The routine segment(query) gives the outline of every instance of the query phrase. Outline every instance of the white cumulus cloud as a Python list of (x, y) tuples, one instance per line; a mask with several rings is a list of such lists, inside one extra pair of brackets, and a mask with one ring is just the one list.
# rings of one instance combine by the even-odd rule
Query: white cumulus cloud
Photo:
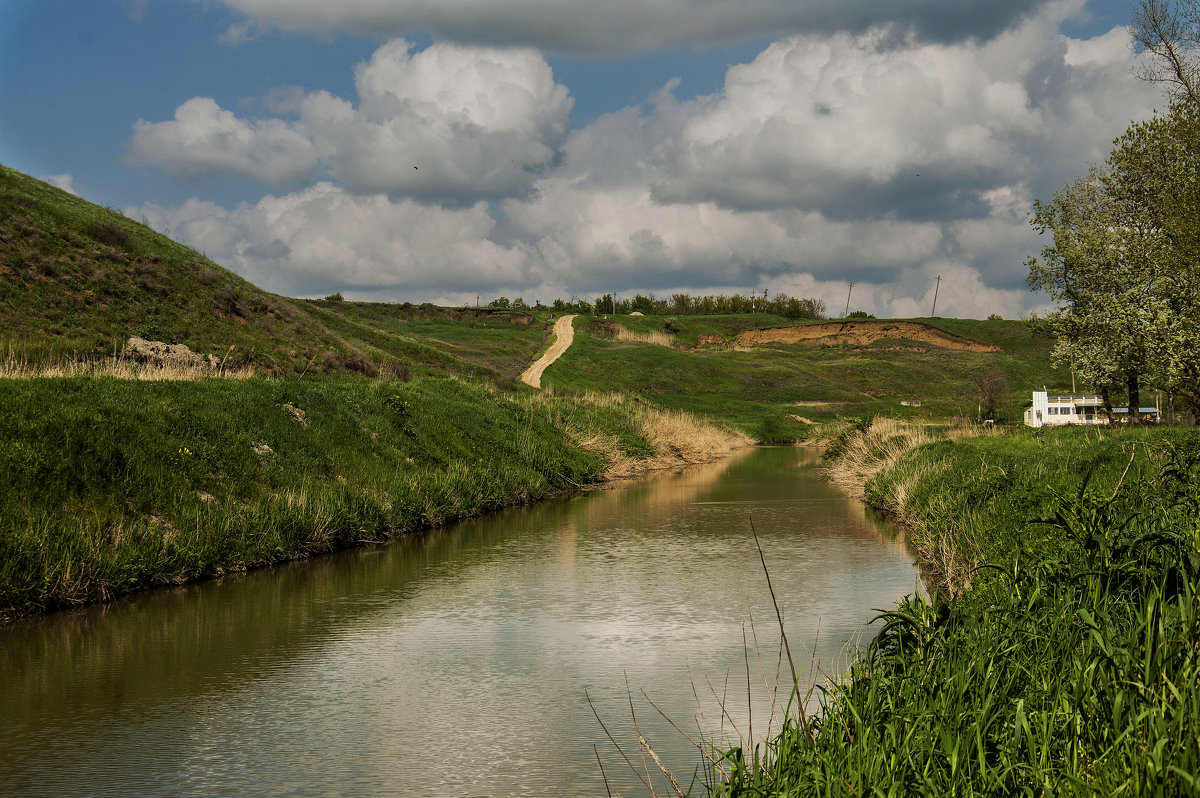
[(178, 107), (173, 122), (137, 122), (129, 147), (133, 161), (158, 166), (171, 174), (190, 175), (224, 171), (272, 185), (289, 185), (324, 173), (354, 193), (378, 193), (470, 204), (476, 199), (517, 195), (527, 190), (536, 173), (552, 164), (567, 132), (570, 98), (541, 55), (529, 49), (496, 49), (437, 44), (415, 53), (404, 39), (383, 44), (355, 73), (358, 104), (326, 92), (277, 92), (271, 108), (297, 117), (245, 121), (208, 98), (192, 98)]
[[(639, 292), (767, 290), (819, 297), (840, 314), (848, 282), (855, 283), (853, 307), (882, 315), (927, 315), (939, 275), (938, 314), (1013, 317), (1038, 299), (1025, 288), (1023, 258), (1042, 247), (1028, 224), (1029, 207), (1108, 152), (1112, 138), (1154, 106), (1157, 91), (1129, 76), (1133, 57), (1123, 30), (1080, 41), (1060, 33), (1062, 17), (1081, 5), (1073, 0), (1055, 4), (986, 41), (931, 41), (897, 25), (850, 33), (794, 35), (771, 43), (754, 61), (729, 68), (722, 92), (678, 102), (669, 83), (648, 105), (622, 109), (568, 133), (569, 95), (536, 51), (437, 44), (417, 52), (403, 40), (389, 41), (356, 69), (356, 100), (300, 89), (274, 97), (271, 120), (243, 121), (207, 104), (195, 118), (220, 121), (251, 144), (226, 147), (230, 161), (248, 161), (254, 142), (285, 130), (311, 145), (311, 158), (328, 182), (230, 209), (194, 200), (177, 209), (146, 209), (147, 217), (273, 291), (309, 295), (349, 289), (351, 295), (414, 300), (481, 294), (539, 297)], [(174, 149), (172, 158), (219, 160), (204, 135), (194, 152)], [(147, 125), (183, 140), (185, 129)]]
[(172, 121), (154, 123), (140, 119), (134, 126), (129, 148), (131, 158), (136, 162), (160, 167), (170, 175), (193, 176), (222, 171), (268, 184), (296, 183), (315, 177), (318, 171), (315, 148), (311, 140), (296, 131), (284, 121), (272, 119), (248, 122), (221, 108), (212, 98), (194, 97), (177, 108)]
[(504, 50), (436, 44), (414, 54), (406, 41), (387, 42), (356, 70), (357, 107), (326, 93), (312, 93), (299, 100), (300, 128), (314, 140), (331, 175), (352, 191), (381, 191), (425, 198), (463, 200), (519, 194), (527, 190), (536, 172), (550, 166), (566, 135), (571, 102), (566, 88), (556, 82), (543, 57), (532, 50)]
[(65, 173), (63, 174), (47, 175), (39, 178), (45, 182), (65, 191), (72, 194), (79, 194), (74, 186), (74, 177), (70, 174)]
[(1052, 175), (1064, 178), (1080, 167), (1080, 158), (1100, 158), (1129, 119), (1149, 112), (1154, 94), (1129, 76), (1131, 58), (1124, 33), (1116, 31), (1092, 42), (1075, 42), (1056, 32), (1056, 19), (1038, 16), (985, 44), (935, 44), (909, 40), (901, 46), (879, 47), (890, 33), (882, 28), (863, 35), (799, 36), (774, 42), (755, 61), (729, 69), (723, 93), (691, 104), (677, 133), (673, 156), (656, 186), (656, 195), (668, 202), (713, 201), (731, 208), (802, 207), (840, 217), (863, 218), (889, 214), (918, 218), (946, 219), (958, 214), (984, 215), (990, 210), (984, 195), (999, 188)]
[(244, 203), (230, 209), (195, 199), (169, 210), (153, 205), (127, 210), (127, 215), (145, 218), (150, 225), (202, 250), (211, 258), (270, 291), (291, 295), (320, 295), (332, 290), (348, 291), (349, 295), (387, 292), (395, 297), (433, 296), (448, 291), (476, 291), (531, 283), (521, 247), (504, 246), (489, 239), (495, 224), (482, 203), (466, 208), (448, 209), (421, 204), (407, 199), (393, 200), (384, 195), (354, 195), (331, 183), (321, 182), (306, 189), (281, 196), (266, 196), (254, 204)]

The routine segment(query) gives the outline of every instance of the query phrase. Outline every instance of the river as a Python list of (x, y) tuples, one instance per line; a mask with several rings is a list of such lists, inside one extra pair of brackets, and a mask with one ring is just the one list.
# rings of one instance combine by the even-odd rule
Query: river
[(756, 448), (729, 460), (512, 510), (390, 543), (0, 627), (0, 795), (192, 795), (605, 796), (604, 774), (624, 796), (646, 794), (593, 713), (642, 770), (633, 722), (687, 789), (703, 760), (684, 735), (729, 741), (779, 728), (770, 697), (776, 683), (785, 685), (775, 705), (781, 710), (790, 676), (751, 524), (762, 543), (802, 685), (844, 673), (847, 645), (866, 642), (871, 618), (917, 586), (911, 554), (857, 504), (844, 498), (815, 474), (816, 452), (798, 448)]

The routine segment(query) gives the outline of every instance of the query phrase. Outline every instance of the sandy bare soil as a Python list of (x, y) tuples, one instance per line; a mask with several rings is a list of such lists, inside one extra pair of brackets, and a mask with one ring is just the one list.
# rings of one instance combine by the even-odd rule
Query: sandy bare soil
[(825, 345), (847, 344), (864, 346), (886, 339), (898, 339), (918, 342), (947, 349), (976, 352), (993, 352), (1002, 351), (997, 347), (954, 335), (920, 322), (875, 320), (871, 321), (847, 321), (742, 331), (728, 343), (735, 346), (771, 343), (791, 343), (810, 342)]
[(542, 375), (545, 369), (559, 358), (570, 346), (573, 340), (573, 329), (572, 322), (576, 315), (566, 315), (557, 320), (554, 327), (555, 339), (553, 343), (542, 356), (520, 375), (521, 380), (532, 387), (540, 388)]

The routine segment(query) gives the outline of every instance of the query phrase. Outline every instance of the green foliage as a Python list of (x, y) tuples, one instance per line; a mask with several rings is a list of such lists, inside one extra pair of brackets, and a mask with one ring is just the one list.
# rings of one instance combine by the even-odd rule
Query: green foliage
[[(1040, 479), (1024, 480), (1049, 442), (1041, 436), (946, 442), (917, 449), (910, 458), (930, 463), (950, 459), (949, 470), (928, 475), (924, 492), (905, 503), (910, 514), (936, 525), (923, 509), (941, 501), (953, 507), (971, 506), (985, 494), (992, 498), (978, 530), (987, 559), (970, 593), (948, 602), (912, 596), (881, 616), (885, 626), (839, 685), (817, 691), (823, 710), (807, 719), (793, 716), (781, 734), (752, 752), (724, 751), (718, 763), (728, 775), (715, 786), (718, 795), (1194, 795), (1200, 792), (1200, 648), (1200, 532), (1195, 511), (1200, 504), (1199, 437), (1170, 433), (1098, 438), (1071, 434), (1051, 461), (1075, 460), (1082, 469), (1042, 468)], [(1040, 538), (1029, 549), (1020, 544), (1031, 535)], [(1032, 500), (1013, 491), (1032, 490)]]
[(845, 318), (854, 319), (876, 319), (874, 315), (861, 310), (857, 310), (849, 313)]
[(583, 314), (591, 314), (593, 311), (593, 305), (586, 301), (573, 296), (569, 301), (558, 298), (554, 300), (550, 308), (555, 314), (560, 315), (568, 313)]
[(585, 312), (593, 312), (597, 315), (627, 315), (636, 312), (649, 316), (678, 315), (682, 316), (740, 314), (768, 314), (782, 317), (791, 321), (806, 319), (813, 320), (825, 318), (825, 309), (823, 301), (813, 298), (795, 298), (781, 292), (770, 298), (765, 295), (709, 295), (694, 297), (688, 294), (673, 294), (669, 301), (650, 295), (635, 294), (632, 298), (618, 298), (611, 294), (605, 294), (597, 298)]
[(1080, 376), (1103, 393), (1122, 381), (1128, 385), (1131, 414), (1136, 412), (1139, 379), (1149, 376), (1154, 385), (1189, 397), (1193, 415), (1200, 414), (1200, 259), (1200, 238), (1194, 221), (1200, 209), (1200, 176), (1194, 168), (1199, 156), (1200, 106), (1181, 104), (1149, 120), (1133, 124), (1116, 143), (1106, 163), (1064, 187), (1048, 202), (1036, 201), (1032, 223), (1039, 233), (1051, 232), (1054, 242), (1043, 249), (1041, 257), (1028, 259), (1030, 286), (1048, 293), (1061, 307), (1038, 322), (1060, 340), (1054, 355), (1060, 362), (1071, 362)]
[(780, 444), (793, 443), (807, 439), (807, 431), (804, 426), (789, 419), (785, 416), (771, 414), (763, 417), (758, 425), (754, 427), (750, 434), (760, 443), (771, 444)]
[(226, 366), (253, 365), (257, 371), (279, 374), (402, 374), (480, 377), (509, 385), (542, 345), (543, 333), (538, 324), (517, 324), (508, 316), (471, 309), (446, 309), (427, 305), (338, 302), (339, 292), (322, 301), (299, 300), (268, 294), (190, 249), (117, 212), (93, 204), (0, 165), (0, 218), (5, 233), (0, 238), (0, 351), (32, 365), (113, 357), (131, 335), (188, 346), (195, 352), (226, 359)]
[(340, 292), (336, 292), (325, 297), (325, 301), (340, 302), (344, 302), (344, 297)]
[[(997, 346), (1003, 351), (982, 353), (947, 350), (898, 341), (886, 346), (766, 345), (740, 350), (723, 347), (696, 346), (704, 335), (728, 340), (748, 329), (784, 326), (789, 322), (778, 316), (742, 314), (725, 316), (621, 317), (620, 324), (637, 333), (665, 332), (669, 323), (679, 348), (614, 340), (600, 321), (576, 323), (575, 343), (566, 354), (546, 371), (543, 381), (557, 390), (601, 390), (637, 395), (665, 408), (686, 410), (721, 419), (754, 436), (766, 414), (799, 416), (822, 425), (850, 416), (881, 415), (928, 419), (976, 416), (978, 403), (971, 379), (980, 371), (996, 372), (1005, 378), (995, 391), (997, 418), (1019, 419), (1032, 386), (1070, 384), (1069, 370), (1053, 368), (1048, 361), (1051, 341), (1022, 322), (940, 319), (933, 325), (955, 336)], [(922, 407), (902, 407), (900, 401), (922, 399)]]
[(564, 428), (617, 436), (626, 455), (654, 455), (624, 406), (600, 407), (566, 398), (503, 393), (452, 378), (404, 382), (308, 378), (151, 382), (88, 378), (0, 380), (0, 572), (0, 616), (103, 599), (139, 588), (239, 570), (382, 538), (542, 498), (595, 479), (606, 463), (565, 440)]

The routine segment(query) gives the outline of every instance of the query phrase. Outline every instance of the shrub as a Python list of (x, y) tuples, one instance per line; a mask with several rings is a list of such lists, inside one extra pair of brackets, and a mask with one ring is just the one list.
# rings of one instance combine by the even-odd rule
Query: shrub
[(87, 234), (96, 241), (123, 250), (128, 249), (130, 242), (130, 235), (124, 230), (114, 224), (94, 221), (87, 226)]
[(775, 415), (769, 415), (764, 417), (753, 432), (753, 436), (758, 442), (766, 444), (775, 443), (792, 443), (804, 439), (806, 431), (802, 429), (797, 425)]

